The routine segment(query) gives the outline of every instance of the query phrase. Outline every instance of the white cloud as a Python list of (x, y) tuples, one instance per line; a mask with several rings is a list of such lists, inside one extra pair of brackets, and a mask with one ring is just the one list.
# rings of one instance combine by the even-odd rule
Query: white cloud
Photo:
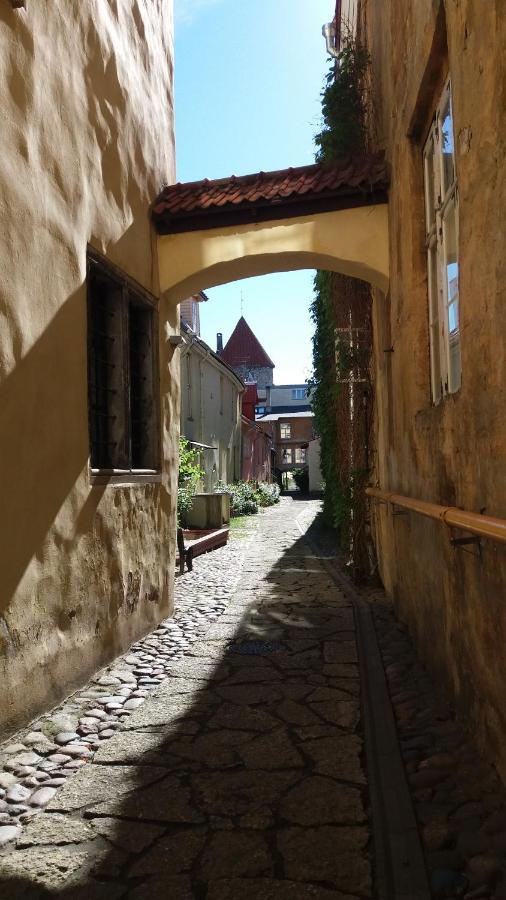
[(175, 0), (175, 20), (177, 25), (182, 26), (188, 26), (194, 23), (201, 13), (208, 8), (219, 4), (223, 0)]

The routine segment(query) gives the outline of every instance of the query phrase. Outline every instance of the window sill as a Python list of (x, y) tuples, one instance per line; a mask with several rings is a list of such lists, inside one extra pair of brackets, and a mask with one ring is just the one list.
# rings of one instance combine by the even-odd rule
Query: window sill
[(161, 472), (151, 469), (120, 470), (116, 469), (110, 470), (90, 469), (89, 474), (90, 485), (111, 485), (134, 486), (153, 483), (161, 483)]

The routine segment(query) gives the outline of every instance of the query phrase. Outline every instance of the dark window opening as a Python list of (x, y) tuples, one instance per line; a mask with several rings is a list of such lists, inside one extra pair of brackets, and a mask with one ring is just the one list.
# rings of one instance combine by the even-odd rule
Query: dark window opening
[(90, 260), (88, 279), (88, 374), (90, 453), (91, 470), (107, 471), (155, 471), (158, 467), (158, 439), (156, 389), (156, 313), (152, 303), (127, 282), (100, 263)]

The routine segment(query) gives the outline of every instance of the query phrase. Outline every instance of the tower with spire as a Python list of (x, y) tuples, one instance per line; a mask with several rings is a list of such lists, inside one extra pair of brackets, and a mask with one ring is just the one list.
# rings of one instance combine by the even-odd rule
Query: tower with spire
[(218, 341), (218, 354), (239, 376), (246, 383), (256, 383), (259, 400), (265, 400), (267, 392), (267, 387), (272, 385), (274, 380), (273, 375), (275, 366), (248, 324), (242, 315), (224, 348), (222, 350)]

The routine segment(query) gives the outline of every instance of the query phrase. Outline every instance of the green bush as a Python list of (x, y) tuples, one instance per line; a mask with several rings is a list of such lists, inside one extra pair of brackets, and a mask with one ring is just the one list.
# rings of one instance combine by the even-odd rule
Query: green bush
[(273, 505), (279, 502), (280, 490), (278, 483), (259, 483), (256, 490), (257, 501), (259, 506), (266, 507)]
[(297, 486), (301, 493), (308, 493), (309, 489), (309, 474), (307, 469), (298, 468), (292, 471), (292, 475)]
[(277, 485), (273, 484), (238, 481), (231, 484), (218, 483), (217, 489), (229, 494), (231, 499), (231, 516), (240, 516), (256, 514), (259, 507), (264, 507), (272, 505), (279, 501), (279, 489)]

